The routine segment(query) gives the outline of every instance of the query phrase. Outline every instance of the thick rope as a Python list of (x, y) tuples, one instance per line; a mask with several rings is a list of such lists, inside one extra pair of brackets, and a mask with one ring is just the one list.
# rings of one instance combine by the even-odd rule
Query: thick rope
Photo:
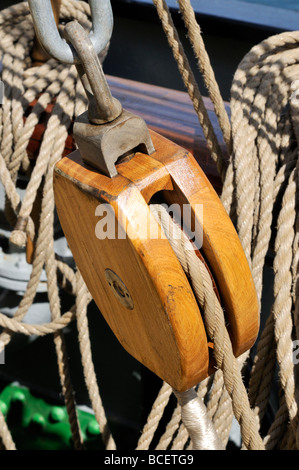
[(196, 57), (198, 61), (199, 67), (202, 75), (210, 98), (214, 106), (215, 112), (218, 118), (219, 123), (227, 147), (228, 155), (230, 155), (232, 151), (232, 143), (231, 126), (227, 112), (213, 71), (208, 54), (206, 50), (202, 36), (200, 27), (196, 20), (194, 11), (189, 0), (179, 0), (179, 5), (188, 33)]
[(6, 450), (16, 450), (16, 448), (14, 442), (12, 438), (3, 414), (1, 410), (0, 412), (0, 432), (2, 444)]
[[(287, 106), (292, 97), (292, 83), (299, 75), (299, 53), (298, 44), (299, 34), (295, 32), (272, 37), (252, 49), (241, 63), (236, 73), (233, 85), (231, 106), (235, 153), (238, 157), (233, 159), (228, 171), (234, 174), (236, 191), (235, 196), (238, 216), (237, 220), (241, 241), (252, 265), (252, 270), (255, 283), (260, 299), (262, 295), (262, 280), (266, 255), (271, 246), (273, 215), (278, 213), (276, 239), (274, 247), (275, 252), (274, 291), (275, 302), (267, 320), (259, 342), (250, 381), (249, 394), (261, 421), (266, 410), (275, 369), (275, 349), (279, 365), (281, 383), (288, 400), (289, 416), (295, 433), (297, 419), (295, 388), (294, 380), (296, 376), (292, 359), (293, 323), (297, 317), (291, 304), (293, 286), (296, 282), (296, 273), (298, 266), (295, 253), (298, 248), (298, 231), (295, 227), (296, 199), (299, 184), (294, 182), (292, 172), (298, 161), (298, 144), (295, 146), (294, 135), (296, 129), (291, 121)], [(266, 439), (268, 449), (273, 431), (280, 421), (283, 430), (287, 422), (285, 418), (281, 421), (283, 415), (279, 413), (269, 431), (269, 435)], [(251, 201), (249, 206), (244, 207), (246, 200)]]
[(226, 164), (216, 136), (203, 101), (201, 94), (190, 65), (184, 50), (177, 31), (174, 24), (165, 0), (152, 0), (156, 8), (169, 44), (171, 48), (183, 80), (184, 84), (191, 99), (209, 147), (211, 151), (211, 156), (216, 163), (219, 174), (224, 178), (226, 168)]
[(77, 324), (79, 336), (79, 342), (82, 359), (83, 368), (86, 385), (89, 393), (91, 403), (100, 429), (103, 442), (107, 450), (112, 450), (116, 449), (116, 445), (110, 431), (104, 409), (101, 399), (93, 363), (92, 358), (87, 315), (87, 308), (90, 298), (88, 291), (81, 275), (78, 270), (77, 275), (77, 294), (76, 298), (77, 302)]
[[(57, 285), (57, 268), (54, 251), (53, 238), (53, 222), (54, 204), (52, 175), (55, 162), (61, 157), (74, 111), (75, 83), (78, 77), (64, 67), (58, 66), (51, 77), (41, 79), (49, 70), (49, 65), (35, 68), (34, 73), (25, 77), (25, 57), (29, 57), (34, 31), (28, 9), (24, 12), (24, 4), (18, 8), (14, 7), (5, 11), (4, 18), (0, 14), (0, 25), (4, 26), (0, 31), (0, 39), (3, 57), (3, 73), (2, 78), (5, 84), (5, 97), (1, 113), (1, 166), (5, 160), (8, 171), (0, 172), (12, 209), (18, 214), (19, 220), (28, 221), (22, 230), (16, 230), (11, 236), (13, 242), (24, 246), (31, 223), (30, 215), (37, 191), (43, 182), (43, 195), (39, 230), (36, 242), (31, 276), (24, 296), (11, 325), (5, 320), (2, 325), (8, 328), (0, 335), (4, 345), (8, 344), (13, 330), (26, 330), (26, 326), (20, 323), (33, 301), (44, 264), (48, 282), (48, 294), (52, 317), (52, 321), (48, 330), (54, 333), (60, 379), (74, 443), (76, 449), (83, 448), (75, 401), (70, 378), (66, 348), (61, 328), (66, 325), (70, 318), (63, 317), (63, 326), (61, 322), (60, 303)], [(28, 159), (26, 148), (39, 117), (54, 95), (56, 100), (42, 143), (35, 167), (29, 180), (29, 190), (25, 197), (25, 203), (19, 199), (13, 184), (16, 179), (17, 171)], [(23, 11), (18, 27), (8, 30), (10, 23), (4, 25), (10, 11), (13, 16), (18, 15)], [(23, 117), (31, 100), (37, 97), (38, 101), (24, 124)], [(32, 335), (47, 330), (47, 325), (32, 325), (27, 327)], [(83, 17), (80, 11), (78, 17), (87, 25), (88, 5), (83, 7), (86, 13)], [(44, 91), (44, 86), (49, 90), (40, 97), (38, 95)], [(77, 12), (72, 4), (72, 17)], [(4, 41), (8, 36), (12, 41)], [(1, 436), (4, 443), (8, 440)], [(60, 271), (64, 269), (60, 263)], [(53, 68), (55, 62), (51, 60)], [(31, 232), (32, 239), (35, 234)]]
[(209, 418), (203, 401), (197, 394), (194, 388), (183, 392), (178, 392), (174, 391), (175, 394), (181, 407), (181, 414), (184, 425), (190, 436), (193, 450), (224, 450), (224, 447), (215, 430), (212, 422)]
[(147, 421), (143, 429), (142, 434), (139, 440), (137, 445), (136, 450), (148, 450), (151, 443), (161, 418), (162, 417), (167, 404), (172, 393), (172, 388), (164, 382), (154, 403), (151, 411), (147, 419)]
[[(61, 156), (67, 136), (67, 131), (71, 122), (70, 117), (73, 112), (74, 93), (69, 94), (63, 90), (59, 102), (62, 114), (60, 117), (54, 113), (51, 117), (58, 120), (56, 138), (53, 142), (44, 184), (44, 196), (42, 202), (47, 207), (46, 211), (47, 215), (41, 222), (40, 229), (42, 231), (44, 222), (48, 231), (46, 237), (48, 241), (45, 256), (45, 269), (48, 281), (48, 293), (50, 308), (53, 320), (59, 319), (61, 315), (59, 292), (58, 293), (57, 270), (55, 262), (54, 245), (54, 205), (53, 182), (53, 172), (55, 164)], [(80, 429), (73, 389), (71, 382), (68, 358), (64, 335), (60, 329), (54, 333), (54, 342), (57, 356), (60, 379), (73, 438), (75, 449), (83, 449), (83, 441)], [(65, 84), (70, 88), (74, 83), (74, 75), (70, 72)]]
[(215, 358), (218, 367), (223, 371), (224, 381), (227, 390), (231, 397), (235, 415), (242, 429), (242, 435), (245, 444), (248, 449), (263, 449), (263, 443), (257, 429), (257, 421), (250, 407), (246, 390), (242, 380), (238, 365), (233, 353), (233, 348), (227, 331), (225, 325), (225, 320), (223, 311), (213, 288), (211, 278), (207, 269), (204, 264), (197, 256), (190, 242), (177, 225), (171, 222), (170, 217), (166, 209), (162, 206), (157, 206), (151, 205), (151, 209), (164, 230), (166, 235), (169, 239), (172, 247), (182, 266), (185, 272), (190, 274), (191, 283), (199, 303), (202, 308), (208, 335), (214, 343)]

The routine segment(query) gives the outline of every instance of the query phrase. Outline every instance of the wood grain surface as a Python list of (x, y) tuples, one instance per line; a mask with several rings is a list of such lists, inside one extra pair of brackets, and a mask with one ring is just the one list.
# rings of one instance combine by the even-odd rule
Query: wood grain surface
[[(201, 252), (210, 269), (225, 309), (236, 354), (240, 354), (253, 344), (258, 331), (258, 310), (256, 296), (248, 265), (237, 235), (212, 186), (192, 156), (183, 148), (150, 131), (156, 151), (151, 157), (138, 153), (131, 159), (117, 164), (118, 175), (111, 179), (84, 165), (78, 150), (63, 158), (56, 166), (54, 174), (55, 200), (61, 224), (77, 264), (101, 312), (124, 348), (138, 360), (177, 390), (186, 390), (207, 376), (211, 371), (208, 342), (201, 314), (189, 283), (163, 232), (152, 215), (148, 205), (152, 197), (158, 192), (168, 203), (188, 204), (192, 210), (192, 225), (201, 224), (203, 232), (203, 248)], [(100, 204), (108, 204), (112, 211), (110, 215), (117, 224), (116, 237), (99, 239), (96, 235), (97, 213)], [(107, 282), (107, 269), (111, 280), (115, 274), (116, 281)], [(123, 305), (128, 294), (130, 308)], [(199, 209), (202, 204), (204, 217)]]
[[(153, 85), (107, 75), (107, 78), (112, 94), (122, 103), (123, 107), (145, 119), (149, 128), (171, 140), (191, 152), (209, 179), (219, 195), (222, 185), (215, 164), (212, 159), (191, 101), (187, 93), (168, 89)], [(44, 112), (32, 136), (27, 150), (30, 158), (36, 158), (45, 129), (53, 108), (53, 102)], [(205, 97), (203, 99), (224, 155), (226, 155), (223, 139), (211, 101)], [(75, 150), (71, 126), (65, 148), (64, 156)], [(36, 102), (31, 102), (28, 112)], [(229, 107), (227, 103), (227, 111)]]
[[(110, 179), (87, 168), (80, 160), (80, 155), (77, 150), (71, 157), (66, 157), (59, 162), (55, 170), (54, 184), (56, 205), (61, 224), (76, 262), (99, 309), (121, 344), (129, 353), (177, 390), (187, 390), (208, 375), (209, 362), (208, 343), (201, 315), (189, 283), (168, 241), (151, 213), (150, 209), (138, 188), (129, 180), (121, 175)], [(126, 238), (98, 239), (95, 233), (97, 220), (95, 213), (100, 203), (109, 203), (113, 209), (112, 216), (117, 223), (117, 236), (125, 230)], [(105, 275), (107, 269), (116, 274), (125, 285), (134, 306), (133, 310), (126, 308), (108, 284)], [(149, 238), (149, 233), (154, 234), (154, 238)]]

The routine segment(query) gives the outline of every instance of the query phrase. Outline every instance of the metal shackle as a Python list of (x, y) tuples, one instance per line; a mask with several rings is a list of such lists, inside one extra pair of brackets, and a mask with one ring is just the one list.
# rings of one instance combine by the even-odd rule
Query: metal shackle
[[(29, 7), (33, 20), (36, 34), (39, 41), (50, 56), (61, 62), (69, 64), (74, 64), (79, 63), (79, 59), (74, 55), (70, 46), (60, 35), (56, 25), (50, 0), (29, 0)], [(92, 26), (89, 37), (97, 54), (100, 54), (107, 45), (112, 35), (113, 23), (113, 15), (110, 0), (89, 0), (91, 10)]]
[(89, 104), (88, 108), (90, 121), (95, 124), (101, 124), (113, 121), (122, 113), (122, 107), (119, 101), (112, 96), (98, 57), (91, 41), (83, 27), (76, 21), (71, 21), (65, 27), (65, 36), (73, 48), (73, 56), (79, 59), (79, 64), (76, 64), (77, 70), (80, 77), (88, 98)]

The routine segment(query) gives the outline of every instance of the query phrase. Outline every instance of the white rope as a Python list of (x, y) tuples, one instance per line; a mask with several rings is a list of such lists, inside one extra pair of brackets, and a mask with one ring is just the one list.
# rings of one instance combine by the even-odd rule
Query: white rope
[(191, 438), (193, 450), (224, 450), (223, 444), (219, 438), (212, 422), (209, 418), (207, 411), (202, 399), (198, 397), (194, 387), (193, 388), (184, 392), (180, 392), (174, 391), (175, 394), (181, 407), (181, 415), (183, 423)]

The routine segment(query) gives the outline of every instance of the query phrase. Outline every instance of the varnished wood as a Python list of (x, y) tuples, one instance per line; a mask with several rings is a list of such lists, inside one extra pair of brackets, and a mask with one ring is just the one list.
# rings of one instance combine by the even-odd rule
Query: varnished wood
[[(155, 160), (164, 166), (164, 170), (168, 170), (173, 186), (170, 191), (165, 185), (163, 196), (165, 201), (170, 205), (176, 203), (180, 205), (183, 214), (183, 205), (190, 204), (192, 211), (192, 220), (190, 228), (194, 234), (197, 224), (202, 229), (203, 235), (203, 245), (201, 251), (211, 270), (221, 293), (221, 298), (224, 306), (236, 356), (240, 355), (252, 346), (256, 338), (259, 326), (258, 303), (252, 276), (243, 250), (236, 231), (210, 182), (192, 156), (180, 148), (166, 140), (159, 138), (158, 151), (149, 158), (142, 155), (144, 161)], [(118, 166), (119, 173), (125, 176), (140, 187), (139, 172), (134, 169), (134, 158), (129, 165), (125, 163)], [(156, 185), (156, 192), (162, 189)], [(154, 146), (157, 140), (153, 136)]]
[[(208, 375), (209, 364), (207, 339), (200, 312), (188, 281), (166, 238), (150, 211), (149, 207), (136, 186), (122, 175), (110, 179), (87, 168), (80, 160), (80, 152), (76, 152), (70, 157), (65, 158), (56, 166), (54, 182), (56, 204), (61, 224), (77, 264), (97, 305), (120, 342), (129, 353), (178, 390), (187, 389)], [(116, 219), (126, 230), (127, 235), (126, 239), (99, 240), (95, 235), (95, 228), (97, 221), (95, 214), (96, 208), (100, 202), (109, 203), (114, 210)], [(117, 274), (126, 286), (133, 300), (134, 306), (133, 310), (128, 310), (117, 299), (107, 284), (104, 273), (107, 268)], [(149, 222), (151, 233), (159, 234), (157, 238), (151, 240), (144, 231), (148, 226)]]
[[(35, 198), (30, 216), (34, 224), (36, 232), (37, 232), (39, 226), (42, 200), (42, 194), (43, 192), (42, 187), (39, 187)], [(32, 264), (33, 262), (35, 251), (35, 240), (32, 240), (30, 236), (28, 235), (27, 234), (26, 253), (26, 261), (28, 264)]]
[[(201, 127), (189, 96), (186, 92), (170, 89), (146, 83), (142, 83), (118, 77), (108, 76), (107, 78), (112, 94), (122, 103), (123, 107), (134, 113), (144, 118), (149, 128), (169, 139), (189, 151), (195, 158), (209, 179), (218, 194), (221, 192), (222, 184), (215, 164), (212, 159)], [(203, 96), (203, 100), (225, 159), (228, 159), (225, 146), (222, 135), (212, 102), (209, 98)], [(229, 114), (229, 104), (225, 103), (226, 109)]]
[[(218, 194), (221, 192), (222, 183), (217, 172), (216, 166), (212, 159), (191, 101), (187, 93), (138, 82), (108, 75), (107, 79), (112, 93), (122, 104), (128, 110), (144, 118), (149, 128), (169, 139), (191, 152), (209, 179)], [(30, 158), (36, 159), (47, 122), (52, 113), (53, 103), (51, 103), (42, 115), (39, 123), (36, 127), (29, 144), (27, 151)], [(222, 136), (212, 103), (209, 98), (203, 97), (204, 102), (224, 156), (226, 151)], [(66, 143), (64, 155), (71, 153), (75, 149), (71, 126)], [(36, 102), (30, 104), (29, 111)], [(226, 104), (227, 109), (229, 113), (229, 105)]]
[[(240, 354), (253, 344), (258, 332), (258, 309), (255, 291), (245, 256), (236, 233), (214, 190), (193, 158), (187, 151), (155, 133), (151, 134), (156, 151), (151, 157), (138, 153), (132, 159), (119, 163), (117, 167), (119, 174), (111, 179), (87, 167), (82, 161), (79, 150), (64, 158), (55, 166), (54, 185), (56, 205), (61, 224), (77, 264), (100, 310), (122, 345), (132, 355), (177, 390), (184, 390), (196, 384), (210, 373), (208, 339), (206, 335), (201, 314), (189, 283), (168, 241), (149, 210), (148, 203), (154, 194), (161, 191), (169, 203), (190, 204), (193, 212), (193, 221), (197, 218), (203, 225), (204, 241), (202, 255), (210, 268), (216, 284), (216, 289), (224, 305), (229, 322), (236, 355)], [(100, 203), (108, 203), (114, 211), (113, 216), (127, 234), (125, 239), (99, 239), (94, 235), (97, 222), (96, 209)], [(108, 283), (104, 273), (108, 268), (122, 281), (134, 305), (132, 309), (124, 306)], [(197, 204), (204, 204), (204, 221), (200, 217)], [(145, 229), (149, 227), (158, 237), (152, 238)], [(121, 296), (125, 296), (122, 287), (118, 286)]]
[(175, 191), (164, 191), (165, 201), (169, 204), (177, 203), (181, 205), (190, 204), (192, 211), (191, 229), (193, 233), (196, 228), (196, 222), (203, 232), (203, 243), (201, 252), (210, 267), (219, 290), (232, 340), (235, 355), (239, 356), (254, 344), (259, 328), (259, 310), (257, 297), (250, 269), (236, 231), (210, 182), (190, 153), (186, 159), (183, 155), (179, 159), (178, 164), (174, 165), (163, 156), (156, 154), (155, 158), (164, 163), (175, 183)]

